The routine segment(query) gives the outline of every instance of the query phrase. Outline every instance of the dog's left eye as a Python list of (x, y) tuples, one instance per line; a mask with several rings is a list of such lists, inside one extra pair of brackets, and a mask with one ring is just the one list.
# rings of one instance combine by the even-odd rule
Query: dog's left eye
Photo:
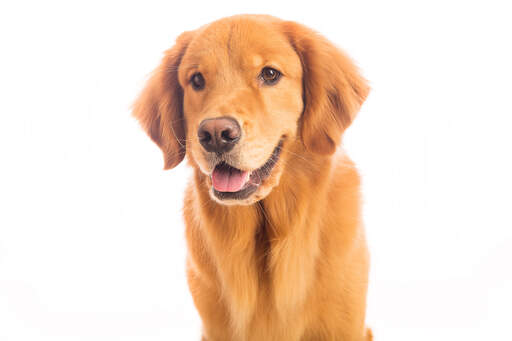
[(277, 70), (273, 68), (269, 67), (264, 67), (261, 72), (260, 77), (266, 85), (272, 85), (276, 83), (280, 79), (281, 75), (281, 73)]
[(190, 80), (190, 84), (191, 83), (194, 90), (198, 91), (203, 89), (205, 85), (205, 81), (203, 76), (201, 73), (197, 72), (198, 73), (193, 74)]

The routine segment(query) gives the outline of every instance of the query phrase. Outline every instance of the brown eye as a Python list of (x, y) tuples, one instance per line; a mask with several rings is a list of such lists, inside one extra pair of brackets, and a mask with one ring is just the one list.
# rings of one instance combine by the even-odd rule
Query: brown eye
[(281, 73), (277, 70), (270, 67), (264, 67), (261, 72), (260, 76), (266, 85), (272, 85), (276, 83), (280, 79)]
[(197, 73), (193, 74), (190, 80), (190, 82), (195, 91), (201, 90), (203, 89), (205, 85), (205, 81), (204, 78), (201, 73)]

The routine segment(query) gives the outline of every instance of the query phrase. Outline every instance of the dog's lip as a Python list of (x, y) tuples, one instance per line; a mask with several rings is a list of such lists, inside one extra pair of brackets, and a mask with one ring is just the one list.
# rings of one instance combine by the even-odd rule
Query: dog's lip
[[(270, 176), (273, 169), (276, 163), (278, 162), (284, 141), (284, 137), (282, 137), (274, 149), (271, 155), (264, 164), (260, 167), (254, 170), (250, 171), (249, 179), (245, 185), (239, 191), (235, 192), (225, 192), (217, 191), (214, 187), (213, 189), (214, 195), (220, 199), (232, 199), (239, 200), (244, 199), (248, 197), (257, 190), (258, 187)], [(231, 168), (238, 169), (224, 162), (219, 162), (215, 167), (221, 166), (219, 165), (226, 164)]]

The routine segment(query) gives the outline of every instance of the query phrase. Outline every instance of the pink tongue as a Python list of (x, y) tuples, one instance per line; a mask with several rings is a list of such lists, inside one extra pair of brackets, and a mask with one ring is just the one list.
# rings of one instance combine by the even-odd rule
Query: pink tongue
[(247, 182), (249, 178), (249, 171), (242, 171), (226, 165), (222, 165), (215, 168), (212, 174), (212, 180), (214, 189), (220, 192), (236, 192), (242, 189)]

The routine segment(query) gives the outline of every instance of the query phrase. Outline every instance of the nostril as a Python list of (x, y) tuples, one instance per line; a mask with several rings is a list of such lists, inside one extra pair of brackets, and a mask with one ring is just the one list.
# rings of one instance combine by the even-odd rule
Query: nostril
[(201, 131), (199, 135), (199, 138), (201, 142), (206, 143), (210, 142), (212, 138), (212, 136), (209, 132), (205, 131)]
[(231, 142), (238, 138), (236, 137), (238, 136), (233, 136), (233, 130), (229, 129), (226, 129), (221, 132), (221, 138), (226, 141), (229, 142)]

